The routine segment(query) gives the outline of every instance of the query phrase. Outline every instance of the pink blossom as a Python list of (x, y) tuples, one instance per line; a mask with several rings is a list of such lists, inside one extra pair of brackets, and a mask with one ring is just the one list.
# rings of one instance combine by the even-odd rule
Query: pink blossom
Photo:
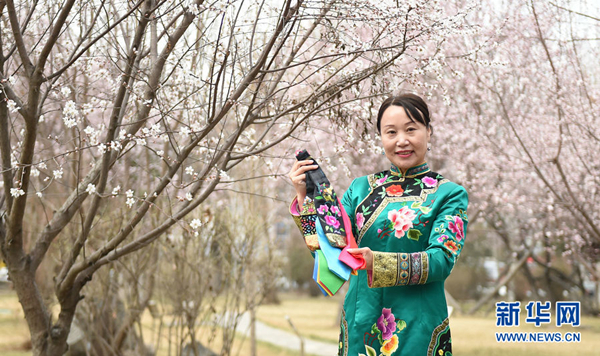
[(392, 221), (394, 230), (396, 230), (395, 235), (398, 239), (404, 236), (406, 231), (413, 227), (412, 221), (416, 216), (415, 212), (409, 208), (405, 206), (398, 210), (391, 210), (388, 214), (388, 219)]
[(335, 217), (331, 216), (327, 215), (329, 216), (325, 216), (325, 220), (327, 224), (337, 229), (340, 227), (340, 223)]
[(365, 219), (363, 214), (361, 213), (357, 213), (356, 216), (356, 223), (358, 230), (362, 229), (362, 228), (364, 225)]
[(436, 179), (429, 177), (424, 177), (422, 180), (422, 181), (427, 187), (431, 188), (436, 186), (438, 182)]
[(452, 232), (456, 234), (456, 237), (457, 241), (461, 241), (464, 237), (464, 224), (462, 220), (459, 216), (454, 216), (454, 222), (449, 222), (448, 227)]

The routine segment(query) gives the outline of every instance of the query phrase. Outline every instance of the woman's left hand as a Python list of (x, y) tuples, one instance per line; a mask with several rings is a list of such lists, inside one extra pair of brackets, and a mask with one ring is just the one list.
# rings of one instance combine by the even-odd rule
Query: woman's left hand
[(365, 261), (365, 266), (361, 269), (365, 269), (371, 271), (373, 268), (373, 254), (372, 250), (368, 247), (363, 247), (361, 248), (355, 248), (347, 249), (347, 252), (353, 255), (362, 255)]

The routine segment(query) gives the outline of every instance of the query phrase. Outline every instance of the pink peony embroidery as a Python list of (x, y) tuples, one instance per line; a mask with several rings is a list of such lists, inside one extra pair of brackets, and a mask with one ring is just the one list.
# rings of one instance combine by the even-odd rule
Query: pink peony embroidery
[(321, 205), (317, 210), (319, 214), (323, 215), (329, 211), (329, 209), (327, 205)]
[(446, 235), (440, 235), (442, 236), (438, 237), (437, 241), (439, 242), (443, 242), (448, 239), (448, 236)]
[(422, 180), (422, 181), (427, 187), (431, 188), (436, 186), (438, 182), (436, 179), (429, 177), (424, 177)]
[(398, 210), (392, 210), (388, 212), (388, 219), (392, 221), (395, 232), (395, 237), (399, 238), (403, 237), (408, 230), (413, 227), (413, 220), (416, 216), (415, 212), (409, 208), (405, 206)]
[(333, 205), (330, 210), (332, 214), (340, 215), (340, 211), (338, 207), (334, 205)]
[(340, 227), (340, 223), (335, 217), (331, 216), (325, 216), (325, 220), (327, 224), (337, 229)]
[(459, 216), (454, 216), (454, 220), (453, 222), (449, 222), (448, 227), (452, 232), (456, 234), (456, 240), (460, 242), (464, 237), (464, 224), (462, 220)]
[(356, 223), (358, 230), (362, 229), (362, 228), (364, 225), (365, 219), (363, 214), (361, 213), (357, 213), (356, 216)]

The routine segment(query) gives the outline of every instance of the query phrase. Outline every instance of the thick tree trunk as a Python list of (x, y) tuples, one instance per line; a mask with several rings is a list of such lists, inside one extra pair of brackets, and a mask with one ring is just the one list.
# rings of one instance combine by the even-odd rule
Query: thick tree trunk
[(9, 275), (12, 282), (20, 303), (23, 309), (30, 332), (33, 355), (46, 355), (47, 347), (46, 341), (49, 334), (50, 316), (46, 308), (41, 295), (35, 281), (35, 272), (30, 269), (30, 264), (27, 258), (20, 253), (19, 261), (14, 261), (14, 255), (5, 254), (9, 271)]

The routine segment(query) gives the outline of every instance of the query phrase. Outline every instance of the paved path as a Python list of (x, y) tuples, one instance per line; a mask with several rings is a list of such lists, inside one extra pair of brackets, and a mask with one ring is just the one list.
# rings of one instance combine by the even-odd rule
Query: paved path
[[(300, 340), (297, 335), (293, 333), (290, 326), (290, 331), (275, 328), (267, 325), (257, 320), (256, 325), (256, 336), (259, 341), (267, 342), (280, 347), (299, 351), (300, 347)], [(311, 340), (304, 337), (304, 349), (306, 355), (329, 356), (333, 356), (337, 355), (338, 349), (338, 344)], [(248, 336), (250, 333), (250, 315), (246, 312), (242, 317), (238, 326), (238, 331)]]

